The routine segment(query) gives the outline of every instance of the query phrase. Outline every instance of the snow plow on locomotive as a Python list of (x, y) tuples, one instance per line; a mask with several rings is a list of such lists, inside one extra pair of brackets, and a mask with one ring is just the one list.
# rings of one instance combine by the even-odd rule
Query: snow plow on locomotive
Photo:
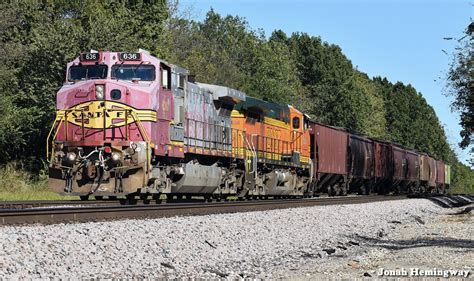
[(161, 194), (179, 197), (203, 196), (207, 198), (224, 198), (231, 196), (242, 198), (279, 198), (311, 196), (324, 192), (334, 195), (345, 195), (351, 192), (366, 194), (371, 192), (386, 193), (393, 191), (426, 192), (444, 191), (449, 187), (450, 171), (449, 166), (433, 158), (387, 142), (383, 142), (355, 134), (343, 128), (337, 128), (315, 122), (292, 106), (278, 104), (253, 98), (238, 90), (227, 87), (196, 82), (186, 69), (159, 59), (142, 50), (137, 53), (115, 52), (97, 52), (83, 53), (67, 65), (66, 81), (57, 94), (57, 108), (56, 117), (48, 137), (49, 187), (59, 194), (80, 196), (83, 200), (91, 196), (100, 197), (135, 196), (159, 198)]

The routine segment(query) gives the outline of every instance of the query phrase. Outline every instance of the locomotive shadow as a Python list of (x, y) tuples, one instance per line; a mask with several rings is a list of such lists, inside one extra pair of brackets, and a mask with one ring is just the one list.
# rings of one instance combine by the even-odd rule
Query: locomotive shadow
[(361, 242), (361, 244), (370, 247), (379, 247), (384, 248), (390, 250), (400, 250), (413, 248), (432, 247), (444, 247), (464, 249), (474, 249), (474, 240), (470, 239), (465, 239), (443, 238), (420, 238), (408, 240), (386, 240), (377, 238), (373, 238), (359, 235), (356, 235), (357, 240)]
[(469, 196), (461, 196), (455, 195), (457, 196), (439, 196), (426, 198), (435, 204), (441, 207), (446, 208), (452, 208), (461, 207), (474, 203), (473, 197)]
[(429, 194), (411, 194), (407, 196), (410, 198), (421, 198), (426, 199), (443, 208), (451, 208), (462, 207), (474, 203), (474, 197), (470, 195), (449, 195)]

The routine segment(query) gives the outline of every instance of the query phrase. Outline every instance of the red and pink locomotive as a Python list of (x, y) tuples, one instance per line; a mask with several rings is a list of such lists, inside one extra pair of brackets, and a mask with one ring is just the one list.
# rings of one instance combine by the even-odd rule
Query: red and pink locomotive
[(187, 70), (159, 59), (142, 50), (136, 53), (120, 52), (92, 52), (82, 54), (67, 65), (66, 81), (57, 94), (57, 114), (48, 139), (49, 185), (55, 191), (64, 195), (77, 195), (84, 199), (91, 195), (98, 197), (135, 196), (159, 198), (161, 194), (178, 197), (199, 195), (208, 198), (224, 198), (228, 196), (265, 198), (269, 197), (311, 196), (324, 190), (333, 195), (354, 191), (365, 193), (376, 190), (385, 193), (394, 190), (426, 191), (443, 190), (449, 183), (449, 167), (442, 162), (399, 146), (370, 139), (350, 133), (343, 129), (331, 127), (311, 121), (308, 116), (289, 105), (282, 105), (253, 98), (238, 90), (226, 87), (195, 82)]

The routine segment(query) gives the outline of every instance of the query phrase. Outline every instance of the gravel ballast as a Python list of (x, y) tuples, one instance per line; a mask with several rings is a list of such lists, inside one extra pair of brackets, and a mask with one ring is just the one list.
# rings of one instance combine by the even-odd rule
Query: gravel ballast
[[(0, 226), (0, 277), (15, 278), (40, 278), (50, 277), (73, 278), (113, 278), (194, 277), (211, 278), (220, 277), (239, 278), (243, 277), (260, 278), (311, 278), (325, 276), (342, 276), (355, 277), (375, 274), (374, 269), (380, 265), (396, 267), (396, 261), (391, 261), (390, 255), (398, 249), (388, 247), (384, 241), (395, 241), (399, 239), (415, 239), (421, 235), (436, 232), (436, 237), (449, 237), (449, 231), (436, 223), (456, 209), (444, 209), (424, 199), (403, 200), (351, 205), (324, 206), (255, 212), (188, 217), (52, 225), (42, 226)], [(458, 241), (459, 257), (446, 257), (442, 250), (424, 258), (450, 261), (456, 258), (459, 262), (453, 266), (463, 269), (472, 264), (472, 246)], [(472, 216), (467, 214), (468, 224), (457, 225), (456, 235), (472, 235)], [(402, 248), (398, 250), (427, 250), (422, 247)], [(427, 260), (423, 265), (431, 264)]]

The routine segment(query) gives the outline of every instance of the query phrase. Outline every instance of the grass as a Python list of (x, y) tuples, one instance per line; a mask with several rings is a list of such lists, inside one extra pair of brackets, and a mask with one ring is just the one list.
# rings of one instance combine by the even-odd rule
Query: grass
[(61, 196), (49, 190), (47, 183), (47, 173), (41, 173), (37, 178), (33, 178), (32, 175), (27, 172), (20, 169), (13, 164), (8, 164), (0, 168), (0, 201), (29, 200), (61, 200), (76, 199), (75, 197), (67, 196), (68, 197)]
[(51, 191), (31, 191), (29, 192), (25, 191), (21, 191), (23, 192), (13, 192), (15, 193), (7, 192), (0, 192), (0, 201), (17, 201), (40, 200), (67, 200), (78, 199), (78, 197), (70, 196), (61, 196)]

